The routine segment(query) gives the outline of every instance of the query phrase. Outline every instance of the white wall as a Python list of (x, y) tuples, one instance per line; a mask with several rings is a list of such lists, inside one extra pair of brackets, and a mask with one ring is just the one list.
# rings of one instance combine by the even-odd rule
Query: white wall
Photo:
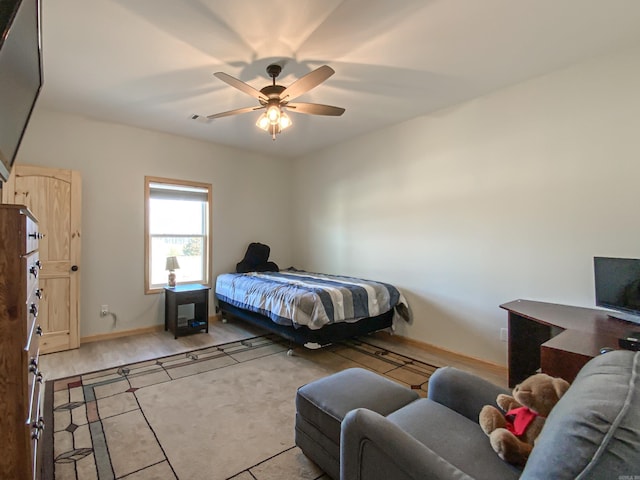
[[(181, 137), (125, 126), (99, 122), (72, 115), (38, 109), (34, 113), (19, 153), (18, 163), (73, 169), (81, 171), (83, 186), (82, 204), (81, 337), (119, 330), (128, 330), (164, 323), (164, 295), (144, 295), (144, 175), (210, 182), (213, 188), (213, 275), (234, 270), (236, 263), (241, 260), (250, 242), (257, 241), (271, 245), (271, 259), (286, 267), (291, 263), (290, 196), (291, 162), (248, 153)], [(113, 327), (111, 317), (100, 318), (99, 313), (101, 304), (108, 304), (118, 317), (118, 324)]]
[[(213, 275), (232, 270), (251, 240), (271, 245), (271, 258), (283, 267), (289, 266), (387, 281), (398, 285), (410, 302), (415, 322), (398, 330), (401, 335), (502, 364), (506, 363), (506, 344), (498, 341), (500, 327), (506, 327), (506, 313), (497, 306), (516, 297), (586, 306), (594, 305), (592, 263), (593, 255), (640, 257), (638, 213), (640, 166), (640, 94), (640, 50), (635, 50), (584, 64), (519, 85), (433, 115), (418, 118), (291, 162), (257, 155), (189, 139), (36, 108), (17, 162), (79, 170), (83, 178), (83, 237), (81, 335), (85, 336), (163, 323), (163, 295), (143, 295), (143, 176), (148, 175), (204, 181), (213, 184)], [(118, 326), (99, 316), (99, 306), (107, 303), (118, 316)]]
[(505, 365), (507, 344), (499, 342), (499, 328), (507, 326), (507, 314), (498, 305), (519, 298), (594, 307), (592, 257), (596, 255), (640, 257), (640, 140), (640, 50), (596, 60), (512, 87), (433, 115), (422, 117), (342, 144), (299, 160), (295, 166), (296, 197), (294, 259), (298, 268), (365, 277), (394, 283), (406, 294), (415, 317), (412, 325), (400, 327), (398, 334)]

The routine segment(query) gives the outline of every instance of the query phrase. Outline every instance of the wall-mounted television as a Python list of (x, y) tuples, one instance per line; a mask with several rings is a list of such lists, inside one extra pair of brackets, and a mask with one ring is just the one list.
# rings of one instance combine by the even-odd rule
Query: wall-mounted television
[(596, 305), (613, 311), (607, 313), (611, 317), (640, 324), (640, 259), (594, 257), (595, 296), (596, 300)]
[(40, 0), (0, 0), (0, 181), (7, 181), (14, 163), (21, 142), (43, 83), (41, 53)]

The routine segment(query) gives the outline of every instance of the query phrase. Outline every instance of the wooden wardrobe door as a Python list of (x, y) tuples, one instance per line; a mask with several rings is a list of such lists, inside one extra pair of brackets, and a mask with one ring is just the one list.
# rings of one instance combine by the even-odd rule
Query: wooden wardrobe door
[(81, 181), (79, 172), (75, 171), (24, 165), (16, 165), (2, 191), (4, 203), (24, 204), (33, 212), (39, 222), (39, 231), (45, 235), (40, 242), (40, 259), (42, 263), (39, 279), (43, 295), (40, 304), (38, 320), (44, 332), (40, 342), (40, 353), (46, 353), (79, 348), (79, 334), (80, 242)]

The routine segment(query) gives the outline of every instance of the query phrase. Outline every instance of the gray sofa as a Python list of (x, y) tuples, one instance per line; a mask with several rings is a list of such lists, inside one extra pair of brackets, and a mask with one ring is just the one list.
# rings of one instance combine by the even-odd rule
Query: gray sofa
[(614, 351), (596, 357), (587, 363), (549, 416), (523, 472), (499, 460), (477, 422), (479, 410), (485, 404), (494, 404), (499, 388), (477, 377), (452, 368), (443, 368), (436, 371), (430, 380), (428, 398), (417, 400), (384, 417), (367, 409), (355, 409), (346, 414), (341, 426), (340, 478), (344, 480), (463, 479), (508, 479), (515, 478), (544, 480), (581, 479), (640, 479), (640, 352)]
[(465, 479), (536, 479), (540, 480), (587, 479), (640, 480), (640, 352), (614, 351), (596, 357), (585, 366), (550, 415), (523, 471), (499, 460), (477, 422), (480, 409), (485, 404), (493, 405), (498, 394), (508, 392), (474, 375), (449, 367), (438, 369), (429, 380), (428, 398), (418, 398), (415, 393), (380, 376), (362, 369), (348, 369), (299, 388), (296, 400), (296, 444), (332, 478), (344, 480)]

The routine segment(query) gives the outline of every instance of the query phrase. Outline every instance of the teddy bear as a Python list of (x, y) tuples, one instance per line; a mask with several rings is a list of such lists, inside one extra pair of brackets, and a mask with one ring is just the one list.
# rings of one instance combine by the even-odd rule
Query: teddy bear
[(482, 429), (489, 437), (491, 446), (502, 460), (517, 466), (524, 466), (549, 413), (569, 387), (569, 383), (563, 379), (552, 377), (546, 374), (540, 373), (527, 378), (513, 389), (512, 395), (499, 394), (496, 401), (502, 412), (495, 407), (486, 404), (481, 410), (479, 416), (479, 423)]

